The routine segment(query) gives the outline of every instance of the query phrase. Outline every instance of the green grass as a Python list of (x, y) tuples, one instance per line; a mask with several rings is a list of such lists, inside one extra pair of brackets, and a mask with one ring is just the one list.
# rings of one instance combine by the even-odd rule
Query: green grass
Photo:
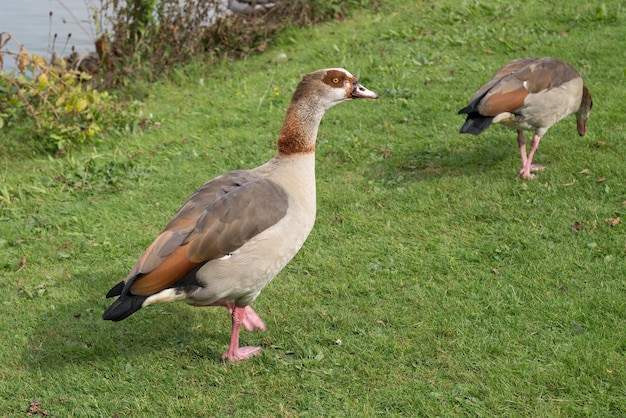
[[(265, 54), (208, 68), (195, 64), (173, 73), (170, 81), (150, 85), (143, 112), (159, 126), (56, 160), (4, 154), (0, 167), (0, 288), (2, 304), (0, 359), (0, 416), (23, 416), (33, 398), (53, 416), (618, 416), (626, 414), (626, 148), (623, 86), (626, 82), (626, 9), (616, 0), (594, 5), (578, 0), (517, 3), (449, 0), (440, 2), (395, 2), (373, 14), (361, 13), (345, 21), (303, 30), (288, 30)], [(354, 101), (329, 110), (321, 124), (318, 140), (318, 218), (314, 230), (299, 254), (253, 304), (268, 326), (268, 332), (242, 334), (243, 343), (263, 345), (262, 356), (229, 365), (218, 360), (226, 347), (231, 326), (225, 310), (192, 308), (179, 304), (152, 306), (117, 324), (101, 321), (105, 292), (127, 274), (133, 263), (187, 197), (205, 181), (225, 171), (259, 165), (271, 157), (288, 100), (302, 74), (328, 66), (342, 66), (359, 75), (363, 84), (381, 95), (380, 101)], [(513, 131), (496, 125), (477, 137), (457, 134), (464, 118), (456, 113), (501, 64), (519, 56), (560, 57), (580, 69), (595, 99), (586, 137), (577, 137), (573, 118), (560, 122), (546, 134), (535, 157), (548, 168), (530, 182), (515, 178), (521, 164)], [(612, 228), (605, 219), (621, 217), (622, 222)], [(275, 62), (281, 52), (288, 60)]]

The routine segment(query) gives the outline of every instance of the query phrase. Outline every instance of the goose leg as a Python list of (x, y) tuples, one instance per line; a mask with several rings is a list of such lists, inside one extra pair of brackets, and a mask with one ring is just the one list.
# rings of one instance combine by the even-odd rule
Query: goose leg
[(534, 175), (530, 173), (531, 170), (535, 171), (536, 170), (540, 170), (544, 168), (544, 167), (532, 164), (532, 160), (535, 152), (539, 145), (541, 137), (535, 133), (531, 142), (531, 148), (525, 161), (523, 160), (523, 165), (522, 169), (519, 174), (520, 177), (526, 179), (530, 179), (534, 178)]
[[(243, 325), (246, 330), (250, 332), (258, 329), (264, 331), (267, 329), (263, 321), (250, 306), (246, 306), (240, 309), (244, 309), (243, 318)], [(220, 305), (227, 307), (231, 316), (233, 316), (235, 311), (236, 307), (233, 302), (228, 302)]]
[(241, 325), (244, 323), (246, 315), (246, 307), (240, 307), (234, 306), (232, 312), (232, 328), (230, 340), (230, 344), (228, 349), (221, 358), (222, 360), (237, 361), (249, 358), (249, 357), (260, 354), (261, 347), (252, 347), (248, 346), (244, 347), (239, 347), (239, 336)]
[[(260, 330), (264, 331), (267, 329), (262, 319), (258, 315), (250, 306), (245, 306), (245, 314), (243, 322), (243, 325), (246, 330), (251, 332), (255, 330)], [(193, 303), (190, 305), (197, 307), (218, 306), (222, 306), (227, 308), (232, 318), (235, 307), (234, 302), (216, 302), (208, 305), (198, 304)]]
[(246, 330), (251, 331), (258, 329), (261, 330), (266, 330), (266, 326), (262, 320), (250, 306), (238, 307), (232, 302), (216, 302), (208, 305), (194, 304), (190, 304), (197, 307), (216, 306), (223, 306), (227, 308), (232, 318), (232, 326), (229, 347), (227, 351), (223, 355), (220, 359), (236, 362), (261, 353), (261, 347), (255, 347), (251, 346), (239, 347), (239, 335), (242, 324)]
[[(517, 138), (519, 146), (521, 156), (522, 164), (522, 171), (524, 170), (523, 169), (526, 165), (527, 158), (526, 147), (526, 138), (521, 130), (517, 130)], [(520, 174), (521, 176), (521, 172), (520, 170)]]

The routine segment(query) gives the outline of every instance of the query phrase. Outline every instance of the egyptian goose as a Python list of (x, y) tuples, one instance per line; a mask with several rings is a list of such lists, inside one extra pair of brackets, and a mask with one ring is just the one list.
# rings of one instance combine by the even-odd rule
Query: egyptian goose
[(108, 292), (107, 297), (119, 296), (103, 314), (103, 319), (116, 321), (123, 320), (141, 308), (157, 303), (183, 301), (194, 306), (226, 306), (232, 318), (232, 327), (229, 347), (221, 359), (236, 361), (258, 354), (261, 347), (239, 347), (239, 333), (242, 325), (248, 330), (265, 329), (265, 324), (250, 306), (262, 290), (298, 252), (312, 229), (316, 215), (315, 148), (318, 128), (325, 111), (342, 102), (358, 98), (375, 99), (379, 96), (358, 83), (356, 77), (344, 69), (330, 68), (305, 75), (297, 87), (288, 107), (277, 145), (277, 154), (265, 164), (252, 169), (229, 172), (211, 180), (198, 189), (177, 212), (160, 234), (141, 256), (127, 277)]
[[(524, 58), (515, 60), (505, 65), (497, 71), (492, 80), (479, 89), (471, 99), (469, 105), (459, 111), (458, 114), (467, 114), (467, 119), (459, 132), (478, 135), (493, 123), (499, 123), (516, 129), (522, 162), (522, 169), (518, 172), (521, 178), (530, 179), (535, 176), (530, 172), (543, 168), (532, 164), (532, 160), (541, 138), (552, 125), (571, 114), (576, 113), (578, 134), (583, 137), (586, 132), (586, 124), (592, 105), (592, 99), (589, 91), (584, 84), (580, 73), (570, 65), (558, 59), (547, 57), (542, 59), (532, 58)], [(523, 130), (533, 131), (534, 135), (531, 144), (530, 152), (526, 155), (526, 140)]]

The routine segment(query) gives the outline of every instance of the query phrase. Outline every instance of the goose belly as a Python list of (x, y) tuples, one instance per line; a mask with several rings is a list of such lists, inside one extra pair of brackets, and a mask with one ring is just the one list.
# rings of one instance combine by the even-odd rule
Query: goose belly
[(564, 83), (558, 87), (552, 89), (529, 95), (526, 100), (524, 106), (519, 110), (514, 112), (517, 116), (514, 121), (502, 122), (502, 124), (519, 129), (528, 130), (547, 129), (562, 119), (576, 112), (580, 106), (582, 98), (583, 83), (581, 78), (577, 78)]
[(290, 208), (284, 218), (275, 225), (260, 233), (231, 254), (217, 260), (212, 260), (197, 271), (196, 278), (202, 287), (190, 293), (187, 298), (193, 303), (208, 304), (220, 301), (234, 301), (238, 306), (248, 305), (256, 298), (261, 291), (282, 269), (295, 255), (299, 251), (312, 229), (315, 219), (315, 211), (307, 212)]

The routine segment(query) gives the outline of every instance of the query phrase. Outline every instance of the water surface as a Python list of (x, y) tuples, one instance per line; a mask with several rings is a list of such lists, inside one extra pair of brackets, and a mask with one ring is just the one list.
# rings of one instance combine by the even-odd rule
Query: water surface
[[(31, 53), (49, 59), (53, 51), (62, 56), (70, 55), (72, 45), (79, 54), (95, 50), (92, 42), (96, 39), (94, 24), (90, 17), (93, 13), (92, 9), (94, 4), (94, 0), (3, 0), (3, 4), (0, 8), (0, 32), (10, 32), (17, 42), (11, 41), (4, 47), (14, 52), (18, 52), (20, 43)], [(10, 57), (5, 56), (4, 70), (10, 70), (15, 68), (15, 61)], [(66, 46), (67, 35), (71, 33), (71, 36)], [(55, 32), (57, 36), (56, 42), (53, 42)]]

